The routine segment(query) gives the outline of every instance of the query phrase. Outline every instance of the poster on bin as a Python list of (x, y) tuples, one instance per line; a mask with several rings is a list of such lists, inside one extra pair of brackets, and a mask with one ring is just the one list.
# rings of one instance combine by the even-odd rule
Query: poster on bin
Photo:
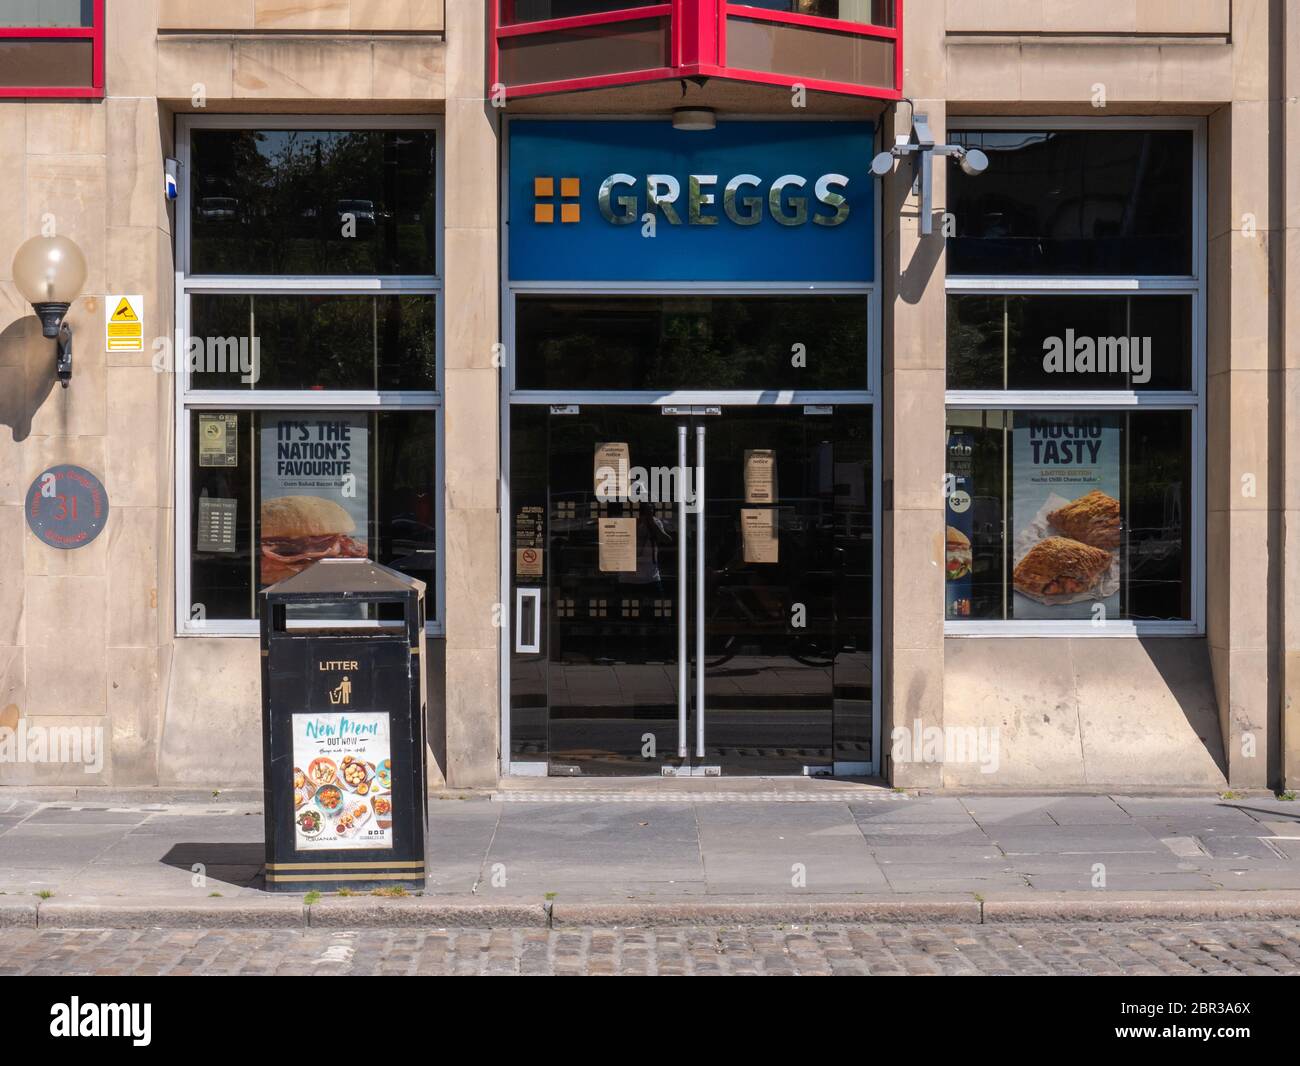
[[(347, 711), (292, 715), (295, 848), (299, 851), (393, 848), (393, 782), (389, 714)], [(345, 675), (330, 697), (350, 698), (350, 681)]]
[(1120, 497), (1121, 428), (1118, 415), (1045, 411), (1019, 414), (1013, 432), (1014, 558), (1014, 618), (1051, 619), (1089, 619), (1098, 623), (1120, 617), (1120, 551), (1122, 524)]
[(262, 418), (260, 434), (259, 522), (261, 584), (271, 585), (297, 574), (319, 559), (368, 557), (367, 530), (369, 415), (363, 414), (288, 412)]

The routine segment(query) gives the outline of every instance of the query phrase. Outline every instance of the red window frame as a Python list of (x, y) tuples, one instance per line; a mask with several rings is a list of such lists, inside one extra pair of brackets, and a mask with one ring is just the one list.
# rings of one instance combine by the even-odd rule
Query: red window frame
[[(894, 0), (894, 26), (886, 27), (748, 6), (741, 0), (666, 0), (599, 13), (525, 23), (508, 23), (500, 13), (515, 0), (488, 0), (491, 44), (488, 82), (495, 93), (500, 85), (500, 45), (506, 40), (557, 31), (609, 25), (627, 21), (669, 18), (671, 37), (669, 67), (504, 87), (506, 99), (560, 92), (605, 88), (648, 81), (691, 76), (721, 77), (785, 87), (800, 84), (811, 90), (891, 100), (902, 99), (904, 0)], [(729, 16), (890, 41), (894, 50), (894, 85), (873, 86), (816, 79), (728, 67), (726, 59), (726, 29)]]
[(105, 94), (105, 12), (106, 0), (93, 0), (92, 25), (88, 27), (0, 27), (0, 40), (14, 40), (82, 39), (91, 41), (93, 55), (91, 84), (71, 86), (12, 86), (0, 84), (0, 98), (103, 98)]

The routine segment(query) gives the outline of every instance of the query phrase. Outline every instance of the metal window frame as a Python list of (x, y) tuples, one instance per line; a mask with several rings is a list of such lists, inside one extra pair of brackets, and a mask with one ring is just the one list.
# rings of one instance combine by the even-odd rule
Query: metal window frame
[[(579, 282), (511, 282), (509, 267), (509, 127), (512, 120), (508, 115), (501, 124), (499, 188), (500, 289), (502, 334), (505, 356), (500, 375), (499, 406), (499, 600), (504, 613), (513, 610), (510, 441), (511, 411), (514, 407), (565, 403), (636, 406), (706, 405), (743, 406), (818, 404), (850, 404), (870, 407), (872, 419), (872, 693), (873, 753), (865, 773), (878, 776), (883, 767), (882, 613), (883, 609), (883, 420), (877, 398), (881, 378), (883, 327), (882, 317), (883, 197), (881, 182), (872, 182), (875, 215), (872, 283), (747, 282), (739, 283), (585, 281)], [(858, 293), (868, 297), (867, 390), (579, 390), (567, 391), (515, 390), (515, 298), (517, 294), (560, 293), (582, 292), (594, 295), (690, 293), (697, 296), (767, 294)], [(500, 740), (497, 765), (502, 776), (536, 776), (532, 763), (512, 764), (510, 748), (510, 680), (513, 639), (499, 640)], [(588, 115), (587, 121), (665, 121), (643, 115)], [(575, 121), (575, 116), (529, 116), (527, 121)], [(727, 121), (774, 121), (770, 115), (743, 115)], [(504, 616), (500, 621), (502, 632), (514, 633), (514, 618)], [(856, 116), (828, 118), (820, 121), (862, 121)], [(881, 124), (876, 123), (877, 146), (881, 143)]]
[(91, 27), (0, 27), (0, 40), (90, 40), (92, 44), (92, 65), (91, 80), (88, 85), (68, 86), (16, 86), (0, 85), (0, 100), (25, 98), (70, 99), (102, 99), (105, 94), (105, 69), (106, 33), (105, 0), (93, 0)]
[(1192, 134), (1192, 271), (1189, 275), (991, 276), (948, 275), (944, 295), (1129, 295), (1146, 292), (1192, 297), (1192, 382), (1187, 390), (1141, 392), (1125, 390), (945, 390), (945, 409), (968, 410), (1185, 410), (1191, 414), (1190, 499), (1192, 515), (1186, 529), (1191, 555), (1191, 618), (1182, 621), (1107, 620), (1104, 626), (1094, 626), (1090, 620), (944, 620), (944, 636), (979, 638), (1016, 637), (1113, 637), (1202, 636), (1206, 633), (1206, 588), (1207, 526), (1206, 449), (1208, 176), (1206, 119), (1192, 116), (1111, 117), (1051, 116), (965, 116), (949, 118), (949, 132), (964, 130), (1189, 130)]
[[(426, 619), (426, 634), (432, 638), (445, 636), (445, 429), (444, 406), (445, 359), (444, 236), (444, 126), (440, 115), (367, 115), (224, 114), (177, 116), (175, 153), (182, 166), (175, 211), (174, 468), (176, 490), (174, 571), (175, 589), (175, 637), (259, 637), (257, 619), (191, 621), (190, 545), (193, 532), (190, 520), (190, 411), (206, 410), (428, 411), (433, 415), (435, 438), (435, 570), (434, 609)], [(435, 134), (435, 273), (427, 275), (195, 275), (190, 273), (191, 219), (192, 131), (197, 129), (346, 130), (417, 129)], [(190, 329), (190, 297), (207, 294), (250, 295), (430, 295), (436, 297), (436, 390), (193, 390), (184, 358)]]

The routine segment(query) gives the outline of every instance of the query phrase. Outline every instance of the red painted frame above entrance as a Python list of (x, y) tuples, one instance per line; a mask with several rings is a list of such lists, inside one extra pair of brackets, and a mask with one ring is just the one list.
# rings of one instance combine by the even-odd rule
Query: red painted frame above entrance
[(606, 88), (682, 78), (711, 78), (895, 101), (902, 96), (902, 0), (600, 0), (489, 0), (492, 38), (489, 77), (492, 94), (510, 99)]

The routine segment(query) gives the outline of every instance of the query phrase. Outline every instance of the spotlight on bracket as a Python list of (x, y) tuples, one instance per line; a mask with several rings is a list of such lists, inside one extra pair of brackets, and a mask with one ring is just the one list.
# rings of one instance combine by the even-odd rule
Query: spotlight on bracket
[(914, 187), (921, 197), (919, 232), (923, 235), (932, 234), (932, 168), (934, 155), (954, 157), (967, 176), (975, 177), (984, 173), (990, 164), (987, 155), (981, 150), (953, 144), (936, 144), (928, 124), (928, 116), (916, 113), (913, 118), (911, 136), (898, 136), (892, 149), (875, 156), (870, 167), (872, 174), (881, 179), (892, 171), (896, 160), (913, 157)]

